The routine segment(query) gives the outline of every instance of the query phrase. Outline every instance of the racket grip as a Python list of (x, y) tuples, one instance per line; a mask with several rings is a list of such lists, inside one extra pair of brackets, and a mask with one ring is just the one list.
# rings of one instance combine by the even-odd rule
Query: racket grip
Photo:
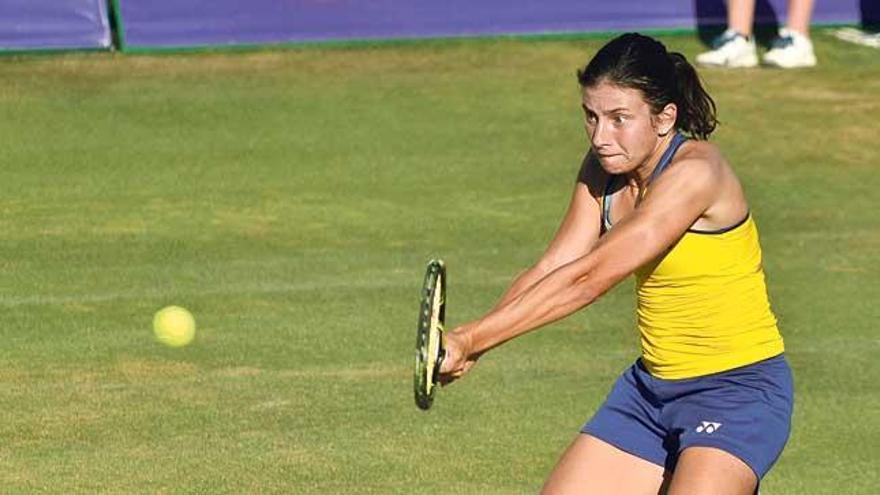
[(445, 359), (447, 354), (445, 348), (440, 348), (438, 354), (437, 362), (436, 364), (436, 368), (439, 372), (440, 367), (441, 369), (442, 364)]

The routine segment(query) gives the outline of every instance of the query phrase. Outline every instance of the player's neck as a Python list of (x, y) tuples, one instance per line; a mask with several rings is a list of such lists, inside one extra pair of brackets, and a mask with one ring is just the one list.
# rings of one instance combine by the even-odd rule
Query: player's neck
[(674, 133), (671, 132), (660, 138), (648, 158), (639, 166), (627, 174), (627, 181), (634, 186), (640, 191), (644, 190), (660, 160), (663, 154), (670, 144)]

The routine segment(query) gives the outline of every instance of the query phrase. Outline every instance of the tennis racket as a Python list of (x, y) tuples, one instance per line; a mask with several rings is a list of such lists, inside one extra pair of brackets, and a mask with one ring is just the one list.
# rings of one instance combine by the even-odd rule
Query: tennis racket
[(445, 320), (445, 304), (446, 272), (444, 262), (440, 260), (431, 260), (428, 264), (421, 295), (421, 302), (418, 322), (415, 354), (414, 387), (415, 401), (418, 407), (423, 410), (428, 410), (432, 405), (439, 375), (439, 370), (445, 355), (443, 340), (443, 335)]

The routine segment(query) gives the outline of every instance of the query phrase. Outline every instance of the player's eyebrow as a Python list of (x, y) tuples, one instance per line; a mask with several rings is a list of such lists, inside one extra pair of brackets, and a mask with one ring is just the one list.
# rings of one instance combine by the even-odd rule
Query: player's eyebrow
[(616, 107), (605, 112), (606, 115), (611, 114), (624, 112), (629, 112), (629, 109), (625, 107)]
[[(607, 115), (609, 114), (620, 113), (622, 112), (627, 113), (629, 112), (629, 109), (625, 107), (618, 107), (602, 112)], [(599, 113), (582, 103), (582, 108), (595, 114)]]

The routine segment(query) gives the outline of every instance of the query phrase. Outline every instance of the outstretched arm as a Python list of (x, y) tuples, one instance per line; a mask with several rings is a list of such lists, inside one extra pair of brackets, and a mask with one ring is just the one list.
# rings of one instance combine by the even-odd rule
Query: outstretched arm
[[(598, 164), (591, 155), (587, 154), (582, 162), (577, 181), (567, 212), (553, 239), (537, 263), (517, 276), (490, 312), (495, 312), (508, 305), (556, 269), (582, 257), (592, 249), (598, 240), (601, 230), (599, 205), (596, 197), (605, 177)], [(458, 333), (447, 333), (447, 348), (450, 353), (464, 358), (457, 366), (459, 372), (458, 376), (472, 367), (480, 356), (479, 352), (463, 354), (457, 350), (461, 347), (456, 345)], [(456, 377), (441, 374), (440, 379), (444, 384)]]
[(713, 202), (718, 185), (718, 166), (703, 160), (684, 160), (672, 167), (657, 180), (640, 206), (622, 220), (596, 244), (592, 251), (552, 271), (528, 288), (479, 319), (456, 329), (446, 335), (448, 355), (440, 371), (446, 383), (465, 373), (473, 363), (473, 358), (511, 339), (564, 317), (591, 303), (640, 266), (655, 258), (676, 242)]

